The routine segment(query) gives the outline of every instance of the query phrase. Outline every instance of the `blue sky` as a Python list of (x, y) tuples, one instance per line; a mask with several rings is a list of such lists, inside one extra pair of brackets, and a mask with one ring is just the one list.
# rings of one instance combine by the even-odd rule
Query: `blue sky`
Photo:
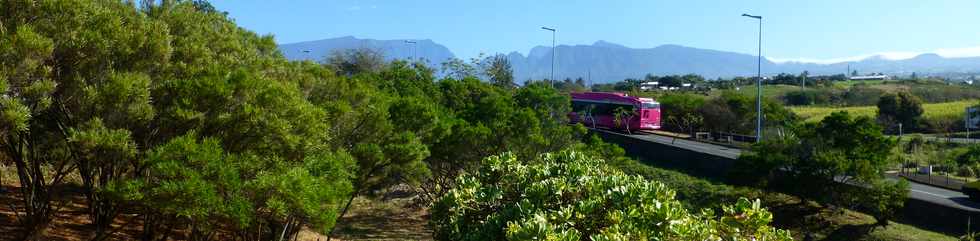
[(876, 54), (895, 59), (908, 58), (920, 53), (935, 52), (948, 57), (980, 56), (980, 0), (913, 1), (909, 0), (852, 0), (790, 1), (768, 0), (660, 1), (506, 0), (482, 1), (460, 0), (299, 0), (279, 1), (257, 0), (211, 0), (221, 11), (228, 11), (239, 25), (262, 34), (274, 34), (279, 44), (346, 36), (379, 39), (431, 39), (448, 47), (460, 57), (473, 57), (480, 53), (505, 53), (516, 51), (526, 54), (533, 46), (551, 44), (551, 34), (542, 30), (540, 26), (552, 26), (558, 29), (558, 43), (567, 45), (588, 44), (603, 40), (636, 48), (648, 48), (668, 44), (755, 54), (758, 26), (754, 19), (739, 17), (743, 12), (764, 16), (763, 55), (774, 60), (803, 60), (811, 62), (828, 62), (860, 58)]

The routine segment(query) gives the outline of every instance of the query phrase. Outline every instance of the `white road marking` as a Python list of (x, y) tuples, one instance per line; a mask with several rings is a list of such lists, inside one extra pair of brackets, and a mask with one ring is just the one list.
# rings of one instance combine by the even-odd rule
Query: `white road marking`
[(950, 197), (932, 193), (919, 190), (911, 189), (910, 187), (910, 191), (921, 193), (938, 197), (946, 199), (952, 198)]

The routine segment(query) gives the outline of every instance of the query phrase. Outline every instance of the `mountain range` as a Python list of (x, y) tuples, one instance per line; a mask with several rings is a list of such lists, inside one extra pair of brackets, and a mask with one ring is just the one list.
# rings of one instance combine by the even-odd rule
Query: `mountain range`
[[(652, 48), (632, 48), (604, 41), (598, 41), (591, 45), (557, 45), (557, 66), (556, 75), (559, 79), (576, 78), (590, 79), (594, 83), (605, 83), (618, 81), (628, 78), (641, 78), (646, 75), (698, 74), (710, 79), (740, 76), (752, 76), (756, 74), (757, 56), (747, 54), (674, 45), (663, 45)], [(948, 58), (933, 54), (923, 54), (912, 58), (897, 60), (888, 59), (882, 56), (873, 56), (861, 60), (827, 64), (792, 62), (774, 62), (764, 58), (761, 63), (763, 75), (774, 75), (780, 73), (800, 73), (807, 70), (811, 75), (845, 74), (849, 70), (856, 70), (860, 73), (883, 73), (892, 75), (960, 73), (980, 73), (980, 57)], [(279, 45), (281, 51), (289, 60), (321, 60), (333, 51), (342, 49), (369, 48), (382, 51), (388, 60), (397, 59), (408, 59), (417, 56), (426, 60), (434, 67), (455, 56), (448, 48), (431, 40), (413, 40), (415, 44), (408, 43), (404, 40), (384, 40), (360, 39), (348, 36), (344, 37)], [(518, 52), (512, 52), (506, 55), (512, 66), (517, 83), (529, 79), (543, 79), (551, 77), (552, 47), (537, 46), (531, 49), (526, 56)]]

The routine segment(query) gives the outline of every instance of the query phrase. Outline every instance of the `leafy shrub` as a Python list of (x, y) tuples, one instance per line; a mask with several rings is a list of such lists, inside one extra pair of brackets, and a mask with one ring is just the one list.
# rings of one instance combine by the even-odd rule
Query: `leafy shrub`
[(567, 151), (543, 155), (540, 162), (523, 164), (511, 153), (485, 159), (481, 170), (475, 174), (461, 176), (457, 186), (440, 199), (431, 210), (435, 238), (439, 240), (579, 240), (586, 238), (593, 240), (651, 239), (658, 240), (710, 240), (727, 239), (790, 240), (789, 232), (767, 226), (773, 216), (759, 205), (759, 201), (752, 202), (741, 198), (735, 205), (725, 206), (717, 217), (709, 209), (695, 215), (689, 212), (675, 198), (675, 192), (662, 183), (646, 180), (638, 176), (630, 176), (609, 168), (602, 160), (586, 156), (579, 152)]
[(878, 102), (879, 98), (885, 94), (884, 90), (863, 86), (856, 86), (841, 93), (836, 101), (838, 105), (849, 106), (862, 106), (873, 105)]
[(967, 177), (973, 177), (975, 176), (975, 172), (973, 168), (970, 166), (960, 166), (957, 170), (956, 174), (958, 175), (956, 176)]
[(820, 88), (818, 89), (813, 89), (799, 90), (787, 92), (783, 98), (785, 104), (790, 105), (827, 105), (832, 103), (832, 98), (838, 94), (833, 89), (825, 88)]
[[(851, 207), (864, 207), (870, 210), (878, 225), (887, 225), (904, 203), (896, 200), (903, 200), (907, 195), (907, 189), (903, 189), (904, 182), (896, 183), (884, 180), (883, 173), (890, 164), (891, 151), (896, 145), (895, 141), (883, 135), (880, 127), (868, 117), (852, 118), (848, 112), (835, 112), (818, 123), (809, 123), (794, 127), (786, 138), (767, 140), (753, 146), (752, 151), (739, 157), (737, 170), (747, 177), (758, 177), (763, 180), (746, 180), (770, 188), (776, 188), (786, 190), (803, 198), (811, 198), (821, 202)], [(868, 187), (859, 189), (840, 183), (856, 183)]]
[(972, 145), (964, 152), (962, 154), (958, 154), (956, 158), (957, 163), (964, 165), (973, 165), (980, 164), (980, 145)]
[(917, 127), (924, 112), (921, 99), (907, 92), (900, 92), (896, 94), (887, 94), (880, 97), (877, 103), (878, 111), (878, 120), (888, 127), (894, 124), (903, 124), (905, 129), (913, 129)]

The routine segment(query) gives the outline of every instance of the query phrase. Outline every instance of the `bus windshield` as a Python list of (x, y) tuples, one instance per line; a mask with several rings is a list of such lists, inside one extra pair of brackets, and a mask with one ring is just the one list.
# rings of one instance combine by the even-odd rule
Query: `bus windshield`
[(659, 103), (653, 102), (645, 102), (643, 103), (642, 104), (642, 109), (656, 109), (660, 107)]

